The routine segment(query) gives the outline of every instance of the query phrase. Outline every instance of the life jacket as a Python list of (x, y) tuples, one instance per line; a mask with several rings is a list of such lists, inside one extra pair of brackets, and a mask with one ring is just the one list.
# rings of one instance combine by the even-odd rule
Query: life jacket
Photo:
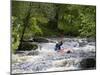
[(58, 43), (57, 42), (56, 47), (62, 46), (61, 45), (63, 44), (62, 41)]

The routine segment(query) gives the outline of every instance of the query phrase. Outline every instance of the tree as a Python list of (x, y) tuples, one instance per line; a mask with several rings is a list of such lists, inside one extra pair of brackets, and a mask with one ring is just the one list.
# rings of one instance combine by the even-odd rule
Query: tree
[(80, 36), (85, 37), (95, 37), (96, 33), (95, 31), (97, 30), (95, 30), (96, 26), (96, 10), (95, 6), (83, 6), (85, 7), (81, 7), (80, 14), (80, 18), (81, 22), (79, 32), (80, 32)]
[(53, 36), (53, 35), (57, 36), (61, 34), (62, 32), (65, 36), (69, 36), (78, 37), (76, 36), (85, 37), (95, 37), (95, 33), (96, 19), (96, 10), (95, 6), (77, 5), (67, 4), (63, 4), (45, 3), (34, 2), (18, 1), (12, 1), (12, 47), (13, 49), (17, 49), (19, 45), (19, 50), (20, 48), (22, 43), (25, 38), (37, 37), (44, 36)]

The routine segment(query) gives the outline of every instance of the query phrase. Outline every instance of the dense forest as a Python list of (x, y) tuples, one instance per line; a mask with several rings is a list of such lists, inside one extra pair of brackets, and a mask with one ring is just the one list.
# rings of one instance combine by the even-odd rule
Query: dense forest
[(94, 6), (83, 5), (67, 4), (60, 4), (50, 3), (32, 2), (16, 1), (12, 1), (12, 17), (11, 15), (12, 21), (12, 33), (11, 31), (12, 39), (12, 48), (13, 50), (18, 48), (20, 47), (23, 40), (24, 39), (28, 39), (32, 37), (59, 37), (61, 35), (68, 37), (80, 37), (91, 38), (89, 37), (95, 38), (96, 34), (96, 7)]

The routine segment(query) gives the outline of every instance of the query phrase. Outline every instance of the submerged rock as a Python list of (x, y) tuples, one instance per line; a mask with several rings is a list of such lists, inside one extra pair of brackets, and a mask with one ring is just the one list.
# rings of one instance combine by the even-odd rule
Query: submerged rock
[(53, 62), (53, 66), (58, 67), (62, 67), (66, 66), (68, 62), (66, 61), (68, 60), (57, 60)]
[(79, 42), (79, 46), (81, 47), (85, 47), (83, 46), (87, 45), (87, 42)]
[(96, 40), (96, 38), (87, 38), (87, 41), (90, 42), (95, 42)]
[(87, 59), (83, 59), (80, 63), (80, 68), (85, 69), (92, 69), (96, 67), (96, 62), (95, 58), (85, 58)]
[(27, 54), (28, 55), (38, 55), (39, 53), (39, 51), (32, 51)]

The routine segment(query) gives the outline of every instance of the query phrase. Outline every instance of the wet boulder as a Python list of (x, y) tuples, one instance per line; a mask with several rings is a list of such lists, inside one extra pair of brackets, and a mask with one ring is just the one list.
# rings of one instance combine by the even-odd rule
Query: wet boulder
[(36, 51), (32, 51), (27, 54), (28, 55), (38, 55), (39, 53), (39, 52), (35, 50)]
[(48, 39), (41, 37), (37, 37), (33, 38), (34, 43), (35, 42), (44, 43), (48, 43), (50, 41)]
[(23, 42), (20, 48), (18, 49), (20, 50), (24, 50), (22, 51), (29, 50), (35, 50), (39, 47), (35, 44), (33, 44), (29, 42)]
[(85, 41), (81, 42), (79, 42), (79, 46), (82, 47), (83, 47), (87, 44), (89, 44)]
[(88, 45), (93, 46), (97, 45), (96, 44), (95, 42), (89, 42)]
[(81, 63), (80, 61), (80, 66), (78, 66), (82, 69), (94, 69), (96, 66), (96, 62), (95, 58), (85, 58), (87, 59), (82, 59)]
[(94, 38), (87, 38), (87, 41), (90, 42), (95, 42), (97, 40)]
[(58, 67), (63, 67), (67, 65), (68, 63), (66, 59), (62, 60), (57, 60), (53, 62), (53, 66)]
[(78, 42), (80, 47), (84, 47), (87, 43), (88, 45), (87, 39), (79, 39)]

